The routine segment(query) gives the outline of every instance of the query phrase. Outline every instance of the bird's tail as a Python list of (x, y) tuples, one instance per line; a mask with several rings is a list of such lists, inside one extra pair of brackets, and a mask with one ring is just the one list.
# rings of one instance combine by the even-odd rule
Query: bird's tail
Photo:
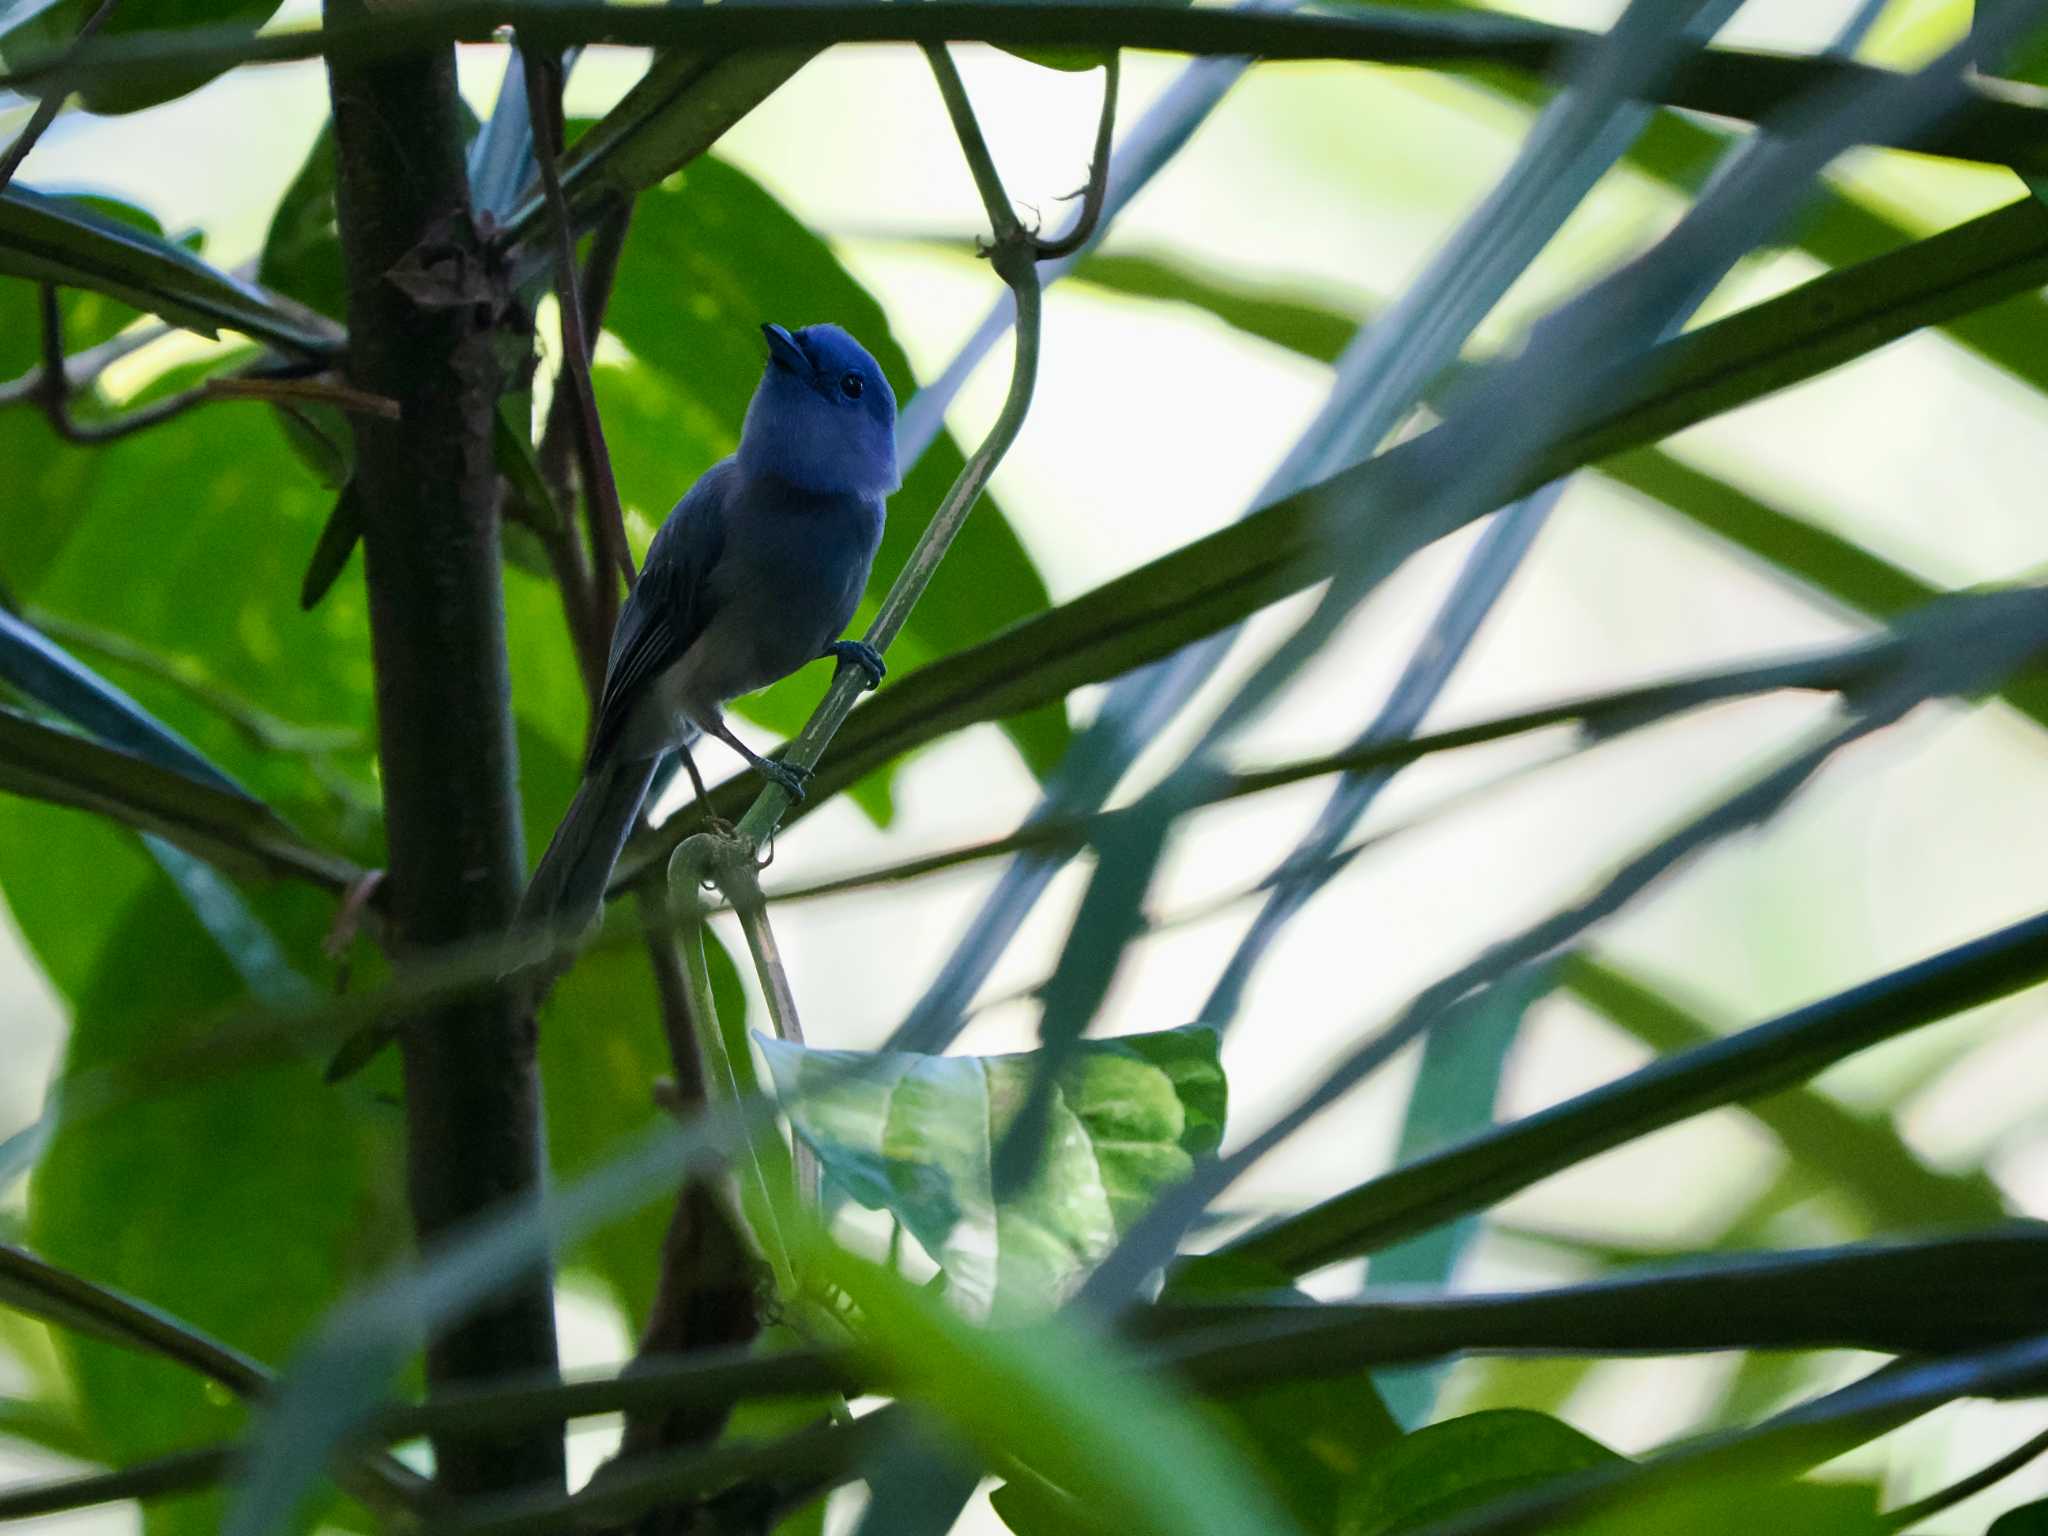
[(515, 922), (522, 933), (546, 932), (561, 938), (580, 934), (599, 914), (607, 884), (653, 780), (658, 758), (594, 766), (586, 776), (540, 862), (521, 901)]

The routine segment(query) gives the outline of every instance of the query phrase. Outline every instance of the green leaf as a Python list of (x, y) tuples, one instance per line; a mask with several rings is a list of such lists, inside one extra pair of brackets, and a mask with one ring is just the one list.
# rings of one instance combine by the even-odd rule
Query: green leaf
[(267, 293), (205, 263), (183, 247), (102, 212), (83, 199), (47, 196), (16, 184), (0, 192), (0, 273), (94, 290), (212, 338), (224, 326), (295, 353), (324, 356), (336, 350), (336, 338), (307, 324), (275, 303)]
[(126, 696), (17, 616), (0, 610), (0, 679), (114, 746), (213, 787), (239, 793), (232, 781), (184, 740)]
[(1209, 1405), (1211, 1417), (1258, 1464), (1274, 1494), (1288, 1506), (1305, 1531), (1336, 1533), (1342, 1491), (1401, 1437), (1401, 1429), (1369, 1375), (1359, 1373), (1283, 1383), (1231, 1392)]
[[(229, 35), (251, 35), (278, 10), (281, 0), (122, 0), (101, 26), (101, 39), (136, 33), (161, 34), (187, 30), (223, 31)], [(86, 109), (99, 114), (125, 113), (156, 105), (187, 94), (220, 73), (223, 65), (172, 66), (138, 77), (107, 79), (88, 73), (78, 88)], [(10, 9), (0, 13), (0, 55), (10, 60), (39, 58), (68, 44), (97, 6), (97, 0), (57, 0), (54, 5), (29, 4), (19, 16)]]
[[(655, 55), (646, 73), (609, 112), (573, 142), (561, 165), (561, 181), (574, 223), (582, 227), (605, 205), (647, 191), (704, 155), (730, 127), (783, 84), (819, 50), (810, 47), (750, 50), (721, 56), (672, 51)], [(505, 222), (516, 240), (538, 243), (549, 240), (544, 203), (537, 194)]]
[(859, 1310), (859, 1337), (875, 1359), (885, 1362), (899, 1398), (919, 1405), (977, 1450), (988, 1465), (1018, 1463), (1075, 1498), (1114, 1530), (1144, 1536), (1287, 1536), (1295, 1527), (1226, 1443), (1209, 1430), (1184, 1400), (1128, 1364), (1116, 1343), (1057, 1319), (1018, 1329), (982, 1330), (943, 1302), (889, 1272), (820, 1241), (810, 1263), (817, 1275), (846, 1292)]
[(1334, 308), (1327, 302), (1299, 291), (1250, 284), (1233, 275), (1206, 270), (1173, 253), (1092, 252), (1080, 259), (1071, 279), (1132, 297), (1186, 305), (1204, 310), (1237, 330), (1317, 360), (1334, 364), (1365, 317)]
[(2048, 1499), (2017, 1507), (2000, 1515), (1986, 1531), (1985, 1536), (2048, 1536)]
[(351, 479), (340, 489), (328, 518), (322, 526), (299, 588), (299, 607), (309, 612), (319, 605), (341, 575), (361, 539), (363, 528), (361, 503), (354, 483)]
[(331, 121), (323, 124), (300, 167), (274, 210), (259, 258), (256, 278), (265, 286), (340, 322), (345, 316), (345, 275), (339, 238), (333, 129)]
[[(286, 1355), (359, 1267), (398, 1245), (403, 1221), (390, 1171), (396, 1160), (397, 1117), (376, 1103), (322, 1088), (313, 1062), (297, 1061), (171, 1084), (116, 1116), (58, 1129), (36, 1173), (30, 1209), (31, 1238), (53, 1262), (161, 1306), (257, 1359)], [(108, 923), (103, 958), (77, 990), (64, 1069), (72, 1074), (116, 1066), (166, 1045), (187, 1023), (242, 995), (242, 982), (166, 880), (153, 878)], [(60, 1343), (76, 1384), (80, 1413), (107, 1462), (117, 1465), (237, 1432), (244, 1413), (187, 1369), (107, 1344), (67, 1336)], [(315, 954), (328, 919), (325, 902), (288, 887), (265, 894), (264, 917), (302, 956)], [(219, 1514), (211, 1498), (152, 1507), (152, 1531), (213, 1530)]]
[(92, 1438), (78, 1423), (72, 1411), (66, 1406), (10, 1396), (0, 1396), (0, 1436), (17, 1440), (74, 1460), (92, 1460), (96, 1447)]
[(261, 411), (222, 405), (83, 452), (44, 437), (19, 468), (18, 524), (37, 558), (17, 561), (11, 546), (7, 574), (41, 621), (93, 635), (146, 665), (122, 667), (121, 680), (143, 706), (300, 831), (313, 846), (336, 849), (357, 866), (383, 862), (368, 726), (375, 716), (366, 597), (360, 585), (342, 584), (309, 616), (296, 606), (305, 562), (335, 501), (303, 468)]
[(360, 873), (350, 862), (306, 844), (265, 805), (242, 794), (195, 781), (146, 761), (0, 707), (0, 786), (9, 792), (100, 813), (137, 829), (155, 832), (222, 867), (255, 875), (290, 875), (332, 889), (344, 888)]
[(1041, 1480), (1014, 1475), (990, 1494), (990, 1505), (1014, 1536), (1116, 1536), (1116, 1528), (1093, 1514), (1086, 1506)]
[[(845, 326), (874, 354), (903, 402), (914, 387), (914, 377), (879, 305), (840, 264), (829, 248), (743, 173), (712, 157), (693, 163), (679, 187), (667, 182), (639, 198), (606, 325), (668, 387), (660, 436), (640, 428), (641, 446), (619, 450), (622, 492), (655, 521), (710, 463), (733, 450), (764, 359), (757, 326), (765, 320), (797, 325), (828, 319)], [(1046, 588), (996, 504), (985, 499), (968, 521), (903, 634), (888, 690), (913, 664), (970, 646), (1047, 606)], [(894, 498), (869, 589), (878, 595), (896, 575), (964, 461), (957, 447), (944, 438), (925, 454)], [(1036, 773), (1050, 771), (1070, 739), (1062, 704), (1044, 700), (1003, 724)], [(817, 701), (822, 668), (755, 695), (743, 709), (786, 735), (795, 733)], [(667, 456), (658, 484), (626, 470), (634, 452)], [(614, 419), (613, 403), (600, 399), (608, 423)]]
[(757, 1036), (791, 1122), (831, 1175), (865, 1206), (893, 1213), (949, 1276), (950, 1291), (971, 1314), (1003, 1319), (1037, 1314), (1058, 1303), (1145, 1209), (1156, 1191), (1184, 1176), (1221, 1141), (1227, 1091), (1212, 1029), (1192, 1027), (1082, 1043), (1057, 1075), (1045, 1162), (1031, 1185), (1014, 1202), (996, 1203), (990, 1161), (1034, 1076), (1037, 1053), (977, 1058), (817, 1051)]
[(1337, 1528), (1341, 1536), (1398, 1536), (1553, 1478), (1622, 1461), (1617, 1454), (1559, 1420), (1526, 1410), (1504, 1409), (1473, 1414), (1419, 1429), (1365, 1463), (1344, 1489)]

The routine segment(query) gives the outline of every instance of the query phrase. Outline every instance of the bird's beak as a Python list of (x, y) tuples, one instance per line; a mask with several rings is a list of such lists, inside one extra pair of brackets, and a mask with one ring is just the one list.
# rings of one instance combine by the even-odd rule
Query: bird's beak
[(772, 362), (799, 375), (807, 375), (813, 372), (811, 361), (789, 332), (782, 326), (771, 323), (762, 323), (761, 330), (767, 342)]

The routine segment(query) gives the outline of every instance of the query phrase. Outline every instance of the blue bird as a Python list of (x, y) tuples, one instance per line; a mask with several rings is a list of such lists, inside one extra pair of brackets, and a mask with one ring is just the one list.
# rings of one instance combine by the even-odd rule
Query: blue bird
[(519, 906), (518, 925), (578, 933), (598, 915), (609, 879), (666, 751), (679, 749), (701, 800), (705, 791), (688, 747), (706, 732), (728, 743), (760, 773), (800, 800), (804, 784), (795, 770), (754, 753), (726, 725), (721, 706), (828, 654), (862, 667), (875, 687), (885, 671), (872, 647), (840, 637), (861, 599), (884, 526), (886, 497), (899, 486), (893, 391), (873, 357), (841, 327), (822, 323), (794, 331), (764, 323), (769, 357), (747, 412), (737, 452), (709, 468), (675, 506), (649, 547), (645, 566), (617, 622), (583, 779)]

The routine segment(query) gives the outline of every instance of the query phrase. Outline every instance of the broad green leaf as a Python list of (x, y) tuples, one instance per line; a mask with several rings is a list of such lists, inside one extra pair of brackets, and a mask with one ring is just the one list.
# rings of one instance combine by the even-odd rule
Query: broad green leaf
[(301, 465), (259, 408), (222, 404), (85, 452), (44, 438), (33, 446), (22, 478), (17, 527), (48, 529), (36, 560), (16, 563), (11, 544), (7, 576), (40, 619), (97, 636), (126, 660), (110, 665), (126, 693), (319, 846), (343, 851), (359, 865), (381, 863), (381, 835), (369, 748), (374, 709), (366, 598), (359, 584), (342, 583), (311, 616), (296, 605), (301, 576), (334, 499)]
[[(89, 730), (101, 740), (204, 785), (241, 795), (230, 779), (136, 703), (13, 615), (0, 614), (0, 676), (35, 700)], [(145, 836), (144, 843), (251, 989), (263, 999), (280, 1004), (304, 1000), (307, 988), (263, 926), (220, 874), (159, 836)]]
[(2048, 1501), (2038, 1501), (2012, 1509), (1999, 1516), (1987, 1530), (1984, 1536), (2048, 1536)]
[(182, 247), (110, 216), (80, 199), (48, 196), (17, 184), (0, 191), (0, 274), (91, 289), (210, 337), (224, 326), (293, 352), (324, 355), (334, 350), (336, 339), (287, 312), (261, 290), (209, 265)]
[(1013, 1536), (1114, 1536), (1116, 1528), (1078, 1501), (1041, 1480), (1014, 1475), (990, 1494), (990, 1504)]
[(1401, 1429), (1371, 1378), (1361, 1370), (1352, 1374), (1279, 1383), (1225, 1394), (1208, 1405), (1210, 1416), (1262, 1471), (1272, 1492), (1286, 1504), (1306, 1532), (1336, 1533), (1342, 1491), (1401, 1438)]
[[(310, 1060), (173, 1083), (117, 1116), (59, 1129), (37, 1170), (31, 1193), (31, 1238), (52, 1261), (174, 1312), (259, 1359), (285, 1356), (358, 1268), (393, 1250), (402, 1229), (395, 1169), (398, 1116), (377, 1102), (324, 1089)], [(189, 1021), (242, 994), (243, 985), (167, 881), (157, 876), (112, 919), (102, 961), (77, 991), (65, 1066), (70, 1073), (111, 1066), (164, 1046)], [(61, 1343), (78, 1389), (79, 1411), (108, 1461), (119, 1464), (236, 1432), (243, 1413), (189, 1371), (112, 1346), (66, 1336)], [(282, 887), (266, 896), (263, 915), (300, 955), (313, 954), (329, 918), (325, 901)], [(152, 1531), (212, 1530), (219, 1516), (211, 1498), (151, 1507)]]
[(1418, 1529), (1550, 1479), (1621, 1461), (1616, 1453), (1555, 1418), (1528, 1411), (1508, 1409), (1469, 1415), (1422, 1428), (1381, 1451), (1360, 1468), (1344, 1487), (1337, 1529), (1341, 1536), (1391, 1536)]
[[(638, 199), (606, 327), (668, 385), (667, 432), (641, 449), (668, 454), (661, 485), (638, 484), (633, 493), (636, 506), (656, 522), (710, 463), (732, 450), (764, 361), (758, 326), (767, 320), (796, 326), (826, 319), (843, 325), (876, 355), (902, 402), (908, 399), (915, 382), (881, 308), (819, 240), (746, 175), (713, 157), (694, 161), (678, 186), (666, 182)], [(905, 629), (906, 654), (937, 658), (970, 645), (1047, 606), (1046, 588), (998, 507), (985, 499), (969, 520)], [(963, 462), (960, 451), (944, 438), (920, 459), (890, 503), (890, 517), (869, 587), (876, 596), (893, 580)], [(1045, 700), (1003, 723), (1036, 773), (1058, 761), (1069, 737), (1062, 704)], [(752, 717), (792, 735), (819, 698), (821, 668), (771, 688), (750, 701)], [(908, 669), (899, 665), (883, 693)], [(612, 402), (599, 399), (609, 422)]]
[(1082, 1043), (1058, 1073), (1044, 1161), (1032, 1184), (1014, 1202), (995, 1202), (990, 1161), (1034, 1077), (1036, 1053), (978, 1058), (816, 1051), (757, 1036), (791, 1122), (831, 1175), (865, 1206), (892, 1212), (948, 1275), (950, 1292), (970, 1314), (999, 1320), (1036, 1315), (1061, 1301), (1163, 1187), (1184, 1177), (1221, 1142), (1227, 1093), (1213, 1030), (1189, 1028)]
[(257, 277), (264, 286), (340, 322), (345, 316), (345, 278), (337, 222), (336, 177), (332, 121), (323, 125), (273, 213), (258, 262)]
[(888, 1271), (820, 1241), (808, 1268), (846, 1293), (858, 1310), (858, 1332), (865, 1349), (885, 1365), (900, 1398), (922, 1407), (992, 1464), (1018, 1463), (1078, 1500), (1116, 1531), (1145, 1536), (1283, 1536), (1296, 1528), (1227, 1443), (1210, 1430), (1181, 1396), (1120, 1360), (1117, 1344), (1054, 1318), (1027, 1328), (988, 1330), (971, 1325), (947, 1304)]

